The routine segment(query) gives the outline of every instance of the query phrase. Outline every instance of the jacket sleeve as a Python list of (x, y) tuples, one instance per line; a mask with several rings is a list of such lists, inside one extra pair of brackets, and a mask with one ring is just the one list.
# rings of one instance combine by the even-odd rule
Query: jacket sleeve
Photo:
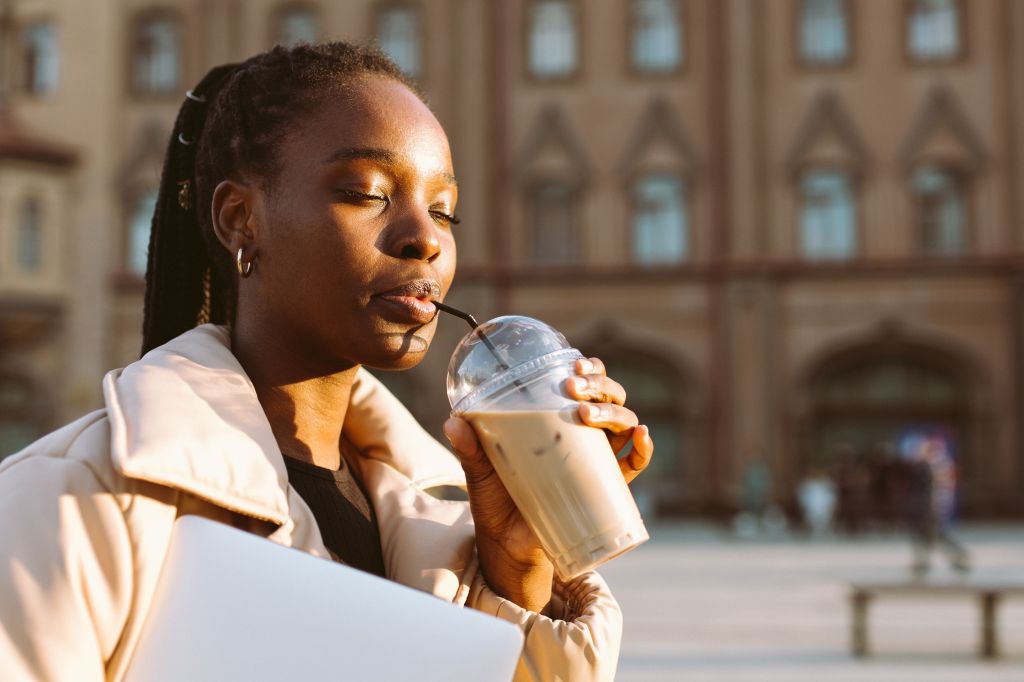
[(117, 645), (131, 604), (132, 552), (122, 508), (86, 464), (75, 460), (37, 455), (6, 462), (0, 468), (0, 619), (0, 679), (7, 681), (105, 680), (105, 663)]
[(466, 605), (518, 625), (525, 635), (524, 649), (516, 670), (515, 682), (612, 682), (616, 672), (622, 633), (622, 617), (620, 609), (604, 580), (596, 573), (590, 572), (564, 584), (556, 580), (554, 584), (551, 617), (527, 610), (491, 591), (479, 572), (474, 579)]

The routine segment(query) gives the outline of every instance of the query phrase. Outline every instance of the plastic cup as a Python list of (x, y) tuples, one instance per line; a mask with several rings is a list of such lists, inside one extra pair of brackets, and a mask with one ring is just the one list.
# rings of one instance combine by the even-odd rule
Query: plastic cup
[(467, 420), (473, 427), (491, 463), (529, 526), (535, 533), (561, 580), (569, 580), (641, 544), (650, 538), (603, 430), (582, 424), (578, 416), (578, 403), (565, 393), (566, 380), (575, 374), (574, 364), (583, 354), (570, 346), (563, 335), (544, 323), (528, 317), (506, 316), (490, 320), (465, 336), (453, 353), (448, 368), (447, 389), (453, 415)]

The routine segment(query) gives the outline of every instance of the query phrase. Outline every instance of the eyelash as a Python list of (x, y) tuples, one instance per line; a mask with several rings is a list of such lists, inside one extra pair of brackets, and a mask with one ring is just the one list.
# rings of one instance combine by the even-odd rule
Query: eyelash
[(448, 214), (441, 211), (434, 210), (430, 211), (432, 217), (439, 222), (442, 221), (448, 225), (457, 225), (460, 223), (460, 219), (456, 216), (452, 214)]
[(340, 190), (340, 194), (350, 199), (370, 200), (388, 203), (387, 197), (382, 195), (377, 195), (351, 190), (346, 189)]
[[(390, 202), (387, 197), (382, 195), (377, 195), (361, 192), (354, 190), (340, 190), (345, 197), (370, 201), (378, 201), (386, 204)], [(438, 210), (432, 210), (428, 212), (437, 222), (449, 225), (457, 225), (461, 222), (459, 218), (453, 214), (449, 214)]]

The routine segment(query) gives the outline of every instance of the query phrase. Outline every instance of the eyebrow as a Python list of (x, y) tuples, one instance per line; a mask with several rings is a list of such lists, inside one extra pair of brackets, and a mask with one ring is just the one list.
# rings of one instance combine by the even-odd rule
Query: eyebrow
[[(371, 160), (387, 166), (395, 166), (399, 164), (399, 156), (387, 149), (372, 147), (352, 147), (335, 151), (323, 160), (323, 164), (328, 165), (341, 161), (362, 160)], [(442, 172), (438, 175), (451, 184), (457, 186), (457, 180), (451, 173)]]

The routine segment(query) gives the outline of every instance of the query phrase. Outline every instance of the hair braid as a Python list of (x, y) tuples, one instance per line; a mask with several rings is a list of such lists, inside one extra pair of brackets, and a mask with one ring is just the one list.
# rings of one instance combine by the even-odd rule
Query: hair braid
[(149, 246), (143, 331), (143, 354), (204, 321), (231, 324), (238, 286), (232, 258), (214, 232), (211, 213), (212, 196), (217, 184), (226, 179), (251, 179), (272, 188), (279, 172), (275, 151), (292, 123), (332, 95), (354, 87), (358, 76), (377, 75), (399, 81), (418, 94), (418, 90), (386, 56), (374, 49), (336, 42), (287, 48), (280, 46), (242, 62), (214, 67), (192, 91), (205, 102), (187, 98), (180, 108), (168, 146), (155, 210)]

